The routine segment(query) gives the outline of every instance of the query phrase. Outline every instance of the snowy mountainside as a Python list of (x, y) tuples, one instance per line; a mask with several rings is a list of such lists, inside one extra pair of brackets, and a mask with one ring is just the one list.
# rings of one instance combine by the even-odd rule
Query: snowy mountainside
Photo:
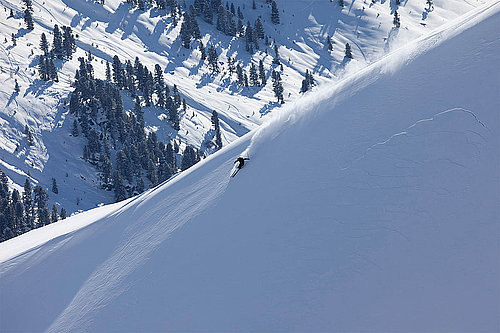
[[(95, 75), (101, 78), (105, 76), (104, 60), (110, 62), (116, 53), (123, 62), (138, 57), (151, 71), (155, 64), (161, 64), (168, 85), (177, 85), (188, 106), (181, 120), (181, 129), (175, 132), (166, 120), (166, 114), (157, 108), (145, 108), (146, 129), (156, 132), (160, 141), (178, 138), (185, 143), (200, 147), (211, 127), (210, 115), (214, 109), (220, 115), (223, 145), (227, 144), (262, 123), (267, 114), (277, 107), (269, 78), (267, 86), (242, 88), (230, 80), (226, 67), (217, 75), (211, 74), (206, 65), (201, 65), (196, 41), (190, 50), (182, 48), (179, 36), (181, 23), (174, 27), (171, 16), (152, 7), (143, 12), (121, 1), (106, 0), (103, 5), (96, 2), (71, 0), (33, 1), (35, 29), (31, 32), (25, 29), (22, 19), (23, 2), (0, 0), (5, 9), (0, 11), (1, 38), (8, 41), (0, 45), (0, 79), (3, 83), (0, 92), (0, 149), (2, 168), (16, 184), (22, 185), (27, 174), (34, 181), (49, 189), (52, 177), (58, 180), (59, 194), (50, 193), (50, 201), (64, 206), (70, 212), (94, 207), (99, 203), (112, 201), (112, 193), (98, 189), (99, 177), (96, 169), (80, 159), (86, 139), (70, 137), (73, 118), (68, 112), (69, 93), (74, 89), (70, 86), (78, 66), (77, 58), (92, 52)], [(346, 68), (355, 71), (378, 58), (400, 43), (413, 39), (485, 2), (483, 1), (434, 1), (434, 9), (428, 13), (425, 2), (403, 2), (398, 10), (402, 27), (397, 32), (393, 27), (393, 13), (396, 7), (392, 1), (377, 1), (373, 2), (346, 1), (343, 10), (333, 1), (277, 1), (280, 12), (281, 25), (271, 25), (269, 3), (258, 0), (255, 11), (247, 1), (235, 0), (234, 5), (241, 7), (245, 19), (253, 23), (258, 16), (262, 17), (265, 34), (278, 43), (282, 63), (285, 99), (288, 103), (299, 97), (300, 83), (307, 68), (312, 72), (317, 83), (322, 84), (341, 77)], [(56, 61), (60, 82), (54, 83), (39, 80), (37, 70), (40, 36), (44, 32), (49, 38), (54, 24), (61, 26), (71, 26), (76, 34), (77, 51), (70, 61)], [(244, 41), (226, 36), (199, 18), (203, 44), (214, 43), (224, 63), (229, 55), (236, 59), (247, 71), (251, 62), (263, 60), (269, 77), (272, 67), (272, 48), (266, 54), (264, 45), (252, 56), (245, 51)], [(352, 43), (354, 58), (346, 67), (343, 59), (345, 42)], [(29, 126), (35, 138), (34, 146), (28, 146), (24, 133), (25, 124)], [(327, 51), (325, 43), (327, 35), (332, 37), (333, 51)], [(13, 33), (17, 38), (17, 46), (13, 47), (9, 39)], [(13, 93), (16, 78), (21, 90), (19, 94)], [(125, 100), (125, 106), (129, 111), (134, 104)], [(14, 12), (14, 18), (8, 16), (11, 8)]]
[[(281, 109), (267, 125), (247, 134), (170, 181), (128, 201), (98, 208), (38, 229), (0, 244), (0, 326), (3, 331), (332, 331), (499, 331), (499, 254), (500, 144), (499, 99), (500, 40), (496, 33), (500, 19), (500, 1), (474, 11), (339, 82), (323, 86)], [(228, 174), (236, 156), (248, 151), (252, 158), (232, 181)]]

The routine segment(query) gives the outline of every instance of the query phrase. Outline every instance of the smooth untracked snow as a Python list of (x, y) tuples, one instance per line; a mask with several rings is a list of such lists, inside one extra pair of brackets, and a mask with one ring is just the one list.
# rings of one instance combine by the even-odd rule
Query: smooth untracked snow
[[(305, 97), (266, 127), (245, 136), (168, 183), (104, 212), (101, 220), (70, 233), (60, 232), (56, 238), (12, 251), (21, 237), (0, 244), (0, 253), (10, 253), (0, 263), (0, 330), (5, 331), (275, 331), (499, 331), (499, 149), (500, 70), (499, 7), (498, 2), (475, 12), (376, 64), (354, 77)], [(228, 177), (235, 158), (249, 147), (251, 159), (233, 180)], [(49, 226), (56, 229), (72, 223), (82, 223), (91, 211)], [(35, 244), (45, 227), (21, 236)]]

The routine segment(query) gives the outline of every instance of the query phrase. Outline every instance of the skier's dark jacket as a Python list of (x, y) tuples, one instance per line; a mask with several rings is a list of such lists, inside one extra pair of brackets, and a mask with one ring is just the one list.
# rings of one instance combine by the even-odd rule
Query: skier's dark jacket
[(239, 156), (235, 162), (235, 163), (239, 163), (238, 164), (237, 168), (240, 169), (244, 166), (244, 158), (240, 157)]

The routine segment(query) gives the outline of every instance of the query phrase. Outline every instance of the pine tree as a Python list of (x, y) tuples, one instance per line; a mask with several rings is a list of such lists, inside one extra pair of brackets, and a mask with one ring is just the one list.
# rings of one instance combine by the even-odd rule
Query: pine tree
[(254, 25), (254, 32), (256, 37), (260, 39), (262, 39), (266, 36), (264, 36), (264, 32), (263, 25), (260, 19), (261, 18), (257, 18)]
[(400, 28), (400, 18), (398, 13), (396, 9), (396, 11), (394, 13), (393, 23), (396, 28)]
[(26, 8), (24, 12), (24, 20), (27, 26), (28, 31), (29, 30), (33, 30), (34, 28), (34, 24), (32, 15), (30, 10)]
[(263, 62), (261, 59), (259, 62), (259, 78), (261, 82), (262, 85), (265, 86), (267, 82), (266, 75)]
[(116, 202), (121, 201), (127, 198), (127, 194), (125, 186), (124, 186), (122, 177), (119, 171), (117, 170), (116, 169), (113, 175), (113, 186), (115, 194), (115, 200)]
[(113, 58), (113, 66), (112, 64), (113, 72), (113, 78), (114, 82), (119, 89), (123, 87), (123, 82), (124, 84), (123, 77), (123, 70), (122, 65), (117, 55), (116, 54)]
[(169, 114), (170, 123), (175, 130), (179, 130), (180, 128), (180, 124), (179, 117), (176, 105), (175, 104), (171, 97), (168, 97), (166, 103), (166, 108)]
[(164, 0), (156, 0), (157, 7), (161, 10), (167, 9), (166, 8), (166, 1)]
[(353, 57), (351, 47), (349, 43), (346, 43), (345, 50), (345, 58), (350, 59), (354, 58)]
[(241, 67), (239, 63), (236, 68), (237, 76), (239, 84), (244, 86), (244, 79), (242, 67)]
[(234, 59), (232, 57), (228, 56), (228, 70), (230, 74), (231, 77), (233, 73), (234, 73), (236, 69), (234, 63)]
[(14, 91), (17, 95), (20, 91), (20, 87), (16, 78), (15, 81)]
[(62, 207), (60, 211), (60, 219), (62, 220), (66, 219), (67, 215), (66, 211), (64, 207)]
[(137, 95), (135, 99), (134, 112), (135, 114), (139, 123), (144, 123), (143, 113), (139, 97)]
[(191, 32), (193, 39), (199, 40), (202, 36), (201, 35), (200, 29), (196, 18), (192, 15), (190, 15), (189, 18), (190, 20)]
[(109, 62), (106, 61), (105, 77), (106, 81), (111, 82), (111, 72)]
[(253, 53), (253, 49), (252, 44), (254, 40), (253, 34), (253, 30), (251, 26), (249, 21), (247, 21), (247, 24), (245, 30), (245, 31), (246, 51), (252, 53)]
[(338, 0), (338, 5), (343, 8), (344, 6), (344, 0)]
[(214, 127), (215, 132), (215, 144), (217, 147), (218, 148), (222, 148), (222, 143), (220, 127), (219, 121), (218, 114), (215, 110), (214, 112), (213, 110), (211, 120)]
[(182, 42), (184, 48), (189, 49), (192, 36), (192, 31), (190, 21), (190, 16), (187, 11), (184, 14), (184, 18), (183, 22), (181, 26), (180, 34)]
[(225, 11), (224, 7), (222, 5), (218, 7), (217, 12), (216, 29), (225, 33), (227, 32), (226, 12)]
[(40, 55), (39, 58), (38, 69), (40, 77), (40, 79), (45, 81), (48, 80), (48, 76), (46, 62), (46, 57), (42, 55)]
[(273, 58), (273, 64), (279, 65), (281, 64), (280, 59), (278, 48), (276, 42), (274, 42), (274, 48), (275, 56)]
[(428, 11), (431, 11), (434, 5), (433, 4), (433, 0), (426, 0), (426, 4), (428, 5)]
[(76, 137), (79, 136), (78, 124), (76, 120), (74, 120), (72, 130), (71, 132), (72, 136)]
[(27, 10), (30, 10), (28, 11), (33, 12), (32, 1), (33, 0), (23, 0), (24, 3)]
[(57, 183), (55, 178), (52, 178), (52, 192), (56, 194), (58, 194), (58, 190)]
[(258, 78), (258, 76), (256, 66), (252, 63), (250, 67), (250, 73), (249, 71), (250, 81), (251, 85), (255, 86), (259, 86), (260, 84)]
[(56, 206), (57, 205), (53, 204), (51, 212), (51, 217), (50, 219), (51, 223), (57, 222), (59, 219), (59, 218)]
[(208, 49), (208, 60), (209, 66), (211, 69), (213, 73), (215, 73), (219, 72), (218, 59), (218, 55), (216, 50), (214, 46), (212, 44)]
[(303, 93), (304, 93), (309, 90), (309, 85), (308, 87), (307, 82), (306, 80), (302, 80), (301, 88), (300, 92)]
[(154, 78), (154, 89), (156, 94), (158, 95), (162, 94), (165, 86), (165, 83), (163, 75), (163, 71), (160, 65), (158, 64), (155, 65)]
[(90, 157), (90, 155), (89, 150), (87, 145), (84, 145), (83, 154), (82, 158), (86, 161), (88, 161)]
[(329, 51), (333, 51), (333, 45), (330, 37), (328, 34), (326, 41), (327, 46), (328, 50)]
[(180, 107), (181, 103), (181, 97), (178, 89), (176, 84), (175, 83), (172, 90), (172, 94), (174, 99), (175, 105), (176, 107)]
[(57, 70), (54, 63), (52, 59), (48, 58), (50, 59), (46, 59), (45, 63), (48, 76), (48, 80), (49, 79), (55, 82), (58, 82), (58, 77)]
[(48, 196), (44, 189), (40, 185), (36, 185), (33, 190), (34, 197), (33, 201), (37, 211), (37, 227), (48, 225), (50, 223), (48, 210), (46, 206), (48, 198)]
[(271, 6), (272, 6), (271, 13), (271, 22), (276, 25), (280, 23), (279, 10), (278, 10), (276, 2), (273, 0)]
[(211, 5), (209, 0), (205, 0), (203, 5), (203, 9), (202, 11), (204, 20), (211, 25), (213, 21), (213, 14)]
[(183, 170), (183, 171), (187, 169), (198, 162), (199, 160), (198, 155), (194, 149), (194, 148), (188, 145), (184, 151), (183, 154), (181, 161), (181, 170)]
[(34, 138), (28, 126), (29, 125), (25, 125), (25, 127), (24, 131), (27, 138), (28, 143), (30, 146), (34, 145)]
[(16, 222), (17, 231), (16, 232), (17, 234), (21, 234), (27, 231), (28, 231), (24, 215), (24, 208), (21, 200), (22, 200), (21, 196), (17, 189), (13, 189), (11, 197), (12, 202), (12, 206), (14, 210), (14, 214)]
[(201, 51), (201, 60), (205, 60), (206, 58), (206, 53), (205, 48), (203, 42), (200, 41), (199, 48), (200, 53)]
[(57, 24), (54, 26), (53, 33), (53, 52), (56, 57), (60, 59), (63, 57), (63, 52), (62, 35), (59, 28)]
[(49, 46), (45, 33), (42, 33), (41, 38), (40, 44), (40, 48), (43, 52), (45, 57), (46, 55), (47, 57), (49, 50)]
[(275, 70), (273, 70), (272, 75), (273, 85), (273, 89), (275, 96), (279, 103), (284, 104), (283, 94), (284, 90), (282, 85), (280, 73)]
[(312, 72), (311, 72), (308, 70), (306, 70), (305, 79), (307, 82), (309, 87), (312, 87), (315, 83), (315, 81), (313, 77)]
[(13, 46), (16, 46), (17, 45), (17, 41), (14, 33), (11, 34), (11, 39)]
[[(71, 27), (67, 26), (63, 26), (63, 47), (64, 53), (67, 58), (71, 58), (72, 54), (74, 53), (76, 49), (76, 45), (74, 35), (73, 35)], [(89, 63), (91, 60), (91, 54), (89, 50)]]
[(203, 11), (204, 5), (204, 1), (202, 0), (194, 0), (194, 3), (195, 15), (200, 15)]

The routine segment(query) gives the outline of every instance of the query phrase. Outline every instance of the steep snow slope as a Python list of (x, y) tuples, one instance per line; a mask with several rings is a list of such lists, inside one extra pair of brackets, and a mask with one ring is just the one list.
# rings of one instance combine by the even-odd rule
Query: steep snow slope
[[(227, 68), (217, 75), (212, 75), (200, 61), (199, 51), (195, 50), (197, 43), (193, 42), (193, 50), (186, 50), (180, 44), (179, 36), (180, 24), (174, 27), (171, 18), (163, 12), (152, 9), (143, 12), (132, 8), (121, 0), (106, 0), (104, 6), (92, 1), (69, 0), (33, 1), (35, 30), (29, 33), (24, 27), (21, 1), (0, 0), (5, 9), (0, 11), (0, 37), (9, 41), (0, 45), (0, 67), (0, 157), (2, 168), (15, 183), (22, 185), (27, 175), (46, 188), (50, 188), (51, 178), (57, 178), (60, 194), (51, 194), (50, 203), (56, 202), (64, 206), (69, 212), (92, 208), (102, 202), (111, 202), (114, 194), (97, 189), (98, 177), (95, 170), (80, 158), (86, 139), (69, 137), (73, 119), (68, 114), (66, 107), (71, 81), (78, 65), (77, 58), (89, 51), (94, 55), (93, 64), (97, 77), (104, 78), (104, 61), (110, 61), (116, 53), (123, 60), (133, 60), (137, 55), (151, 71), (156, 63), (165, 69), (165, 78), (169, 85), (177, 84), (189, 106), (182, 118), (180, 132), (174, 131), (165, 120), (165, 113), (155, 108), (146, 109), (145, 119), (148, 130), (156, 131), (160, 140), (167, 140), (170, 134), (199, 147), (211, 125), (210, 116), (213, 109), (220, 113), (223, 143), (227, 144), (259, 125), (268, 113), (278, 106), (272, 92), (271, 79), (266, 87), (240, 88), (228, 79)], [(346, 68), (355, 71), (383, 55), (385, 51), (413, 39), (486, 2), (482, 0), (434, 0), (434, 10), (427, 12), (425, 1), (403, 2), (398, 11), (401, 16), (402, 27), (398, 32), (392, 28), (392, 15), (396, 8), (393, 1), (346, 1), (343, 10), (335, 2), (303, 0), (295, 1), (277, 0), (282, 22), (278, 27), (271, 24), (269, 5), (263, 0), (256, 0), (257, 10), (252, 10), (249, 1), (235, 0), (234, 4), (241, 7), (245, 17), (243, 24), (248, 20), (253, 23), (258, 16), (262, 16), (265, 32), (280, 45), (280, 52), (284, 69), (283, 75), (286, 101), (291, 101), (298, 97), (301, 81), (306, 70), (311, 70), (319, 84), (341, 77), (347, 65), (342, 61), (345, 42), (351, 43), (355, 59)], [(63, 62), (57, 61), (60, 83), (46, 83), (37, 78), (36, 67), (38, 62), (40, 34), (45, 33), (52, 43), (51, 33), (54, 24), (71, 26), (77, 35), (78, 50), (71, 61)], [(215, 43), (223, 61), (232, 56), (248, 70), (249, 64), (263, 59), (269, 76), (271, 71), (272, 49), (267, 56), (263, 46), (252, 59), (246, 51), (242, 40), (225, 36), (199, 18), (204, 43)], [(29, 125), (36, 139), (35, 146), (29, 147), (23, 134), (24, 125)], [(333, 36), (334, 50), (330, 52), (324, 48), (327, 35)], [(22, 90), (19, 95), (13, 93), (16, 78)], [(11, 33), (17, 36), (17, 46), (13, 47), (10, 42)], [(15, 18), (8, 18), (10, 8), (14, 10)], [(126, 100), (126, 109), (133, 105)]]
[[(34, 231), (0, 244), (1, 330), (47, 331), (273, 331), (498, 331), (499, 302), (499, 141), (500, 41), (497, 34), (500, 6), (498, 1), (397, 52), (356, 75), (312, 93), (287, 108), (268, 125), (245, 136), (168, 183), (115, 207), (104, 207)], [(252, 159), (233, 181), (227, 176), (235, 157), (248, 148)], [(88, 214), (102, 214), (102, 219), (78, 230)], [(73, 233), (60, 230), (73, 225)], [(53, 239), (44, 232), (52, 227)]]

